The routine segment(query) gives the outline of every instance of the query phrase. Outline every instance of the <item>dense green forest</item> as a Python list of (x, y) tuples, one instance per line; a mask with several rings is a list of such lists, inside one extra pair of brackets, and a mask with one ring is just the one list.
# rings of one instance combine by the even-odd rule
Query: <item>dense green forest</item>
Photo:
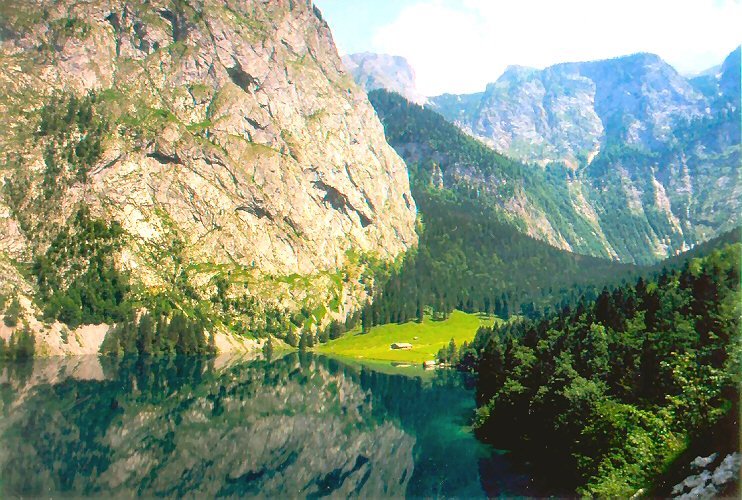
[(138, 320), (129, 320), (118, 323), (107, 335), (100, 349), (101, 354), (120, 356), (126, 354), (137, 354), (141, 356), (180, 354), (192, 355), (199, 354), (215, 354), (216, 350), (213, 341), (213, 335), (207, 336), (205, 332), (205, 320), (197, 318), (190, 318), (180, 311), (176, 310), (170, 314), (160, 310), (157, 314), (144, 313)]
[(61, 230), (44, 253), (35, 258), (32, 267), (32, 274), (39, 288), (39, 299), (46, 319), (58, 319), (73, 328), (83, 324), (111, 323), (126, 320), (131, 314), (131, 305), (126, 301), (130, 289), (127, 275), (118, 271), (114, 261), (114, 253), (119, 250), (122, 243), (123, 230), (116, 221), (110, 223), (91, 217), (88, 207), (82, 206), (71, 219), (68, 225)]
[(400, 95), (383, 90), (375, 90), (369, 93), (369, 99), (384, 125), (386, 139), (404, 159), (408, 166), (413, 188), (431, 185), (447, 188), (477, 198), (480, 203), (488, 205), (504, 219), (522, 231), (527, 229), (526, 221), (505, 208), (508, 204), (522, 205), (525, 201), (547, 219), (552, 228), (567, 239), (576, 253), (595, 255), (608, 258), (608, 254), (589, 223), (578, 214), (571, 200), (569, 184), (577, 174), (560, 163), (550, 164), (543, 168), (524, 164), (501, 155), (477, 140), (467, 135), (436, 112), (407, 101)]
[[(443, 317), (455, 309), (466, 311), (492, 313), (504, 318), (516, 315), (535, 317), (577, 302), (581, 297), (594, 298), (604, 286), (635, 277), (638, 267), (564, 251), (523, 234), (521, 225), (501, 209), (501, 201), (512, 195), (513, 189), (523, 189), (524, 182), (532, 191), (546, 185), (545, 179), (534, 179), (534, 175), (524, 175), (524, 165), (502, 156), (462, 133), (438, 114), (408, 102), (398, 95), (380, 90), (369, 93), (369, 98), (382, 119), (387, 139), (407, 160), (413, 192), (421, 219), (418, 248), (406, 256), (402, 265), (380, 276), (383, 284), (372, 303), (363, 310), (362, 321), (365, 328), (372, 325), (420, 319), (426, 311)], [(478, 171), (501, 181), (490, 183), (492, 189), (486, 193), (463, 178), (446, 188), (434, 178), (448, 165), (471, 165)], [(544, 194), (542, 200), (555, 216), (567, 209), (559, 201)]]
[(447, 190), (415, 186), (413, 191), (423, 223), (417, 250), (406, 257), (400, 268), (392, 271), (385, 285), (364, 312), (362, 320), (365, 325), (401, 322), (421, 317), (426, 308), (439, 315), (445, 315), (455, 309), (471, 312), (493, 313), (504, 318), (514, 315), (538, 316), (574, 303), (583, 296), (596, 297), (603, 286), (631, 275), (636, 267), (562, 251), (522, 234), (514, 227), (501, 219), (495, 211), (477, 199)]
[(466, 345), (448, 356), (463, 369), (478, 371), (476, 427), (479, 435), (501, 447), (517, 447), (548, 475), (573, 485), (579, 494), (628, 497), (640, 488), (648, 488), (691, 443), (717, 434), (730, 447), (729, 437), (736, 435), (739, 410), (739, 385), (742, 372), (740, 265), (742, 243), (733, 243), (713, 251), (703, 258), (687, 259), (681, 267), (661, 272), (656, 278), (602, 291), (595, 301), (586, 300), (540, 320), (522, 318), (498, 328), (481, 328), (471, 345)]

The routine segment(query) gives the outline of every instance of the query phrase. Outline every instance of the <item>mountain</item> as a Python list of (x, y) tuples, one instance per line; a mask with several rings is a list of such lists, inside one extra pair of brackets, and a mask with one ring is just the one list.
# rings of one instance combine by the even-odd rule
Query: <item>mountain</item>
[(740, 48), (726, 58), (718, 73), (686, 80), (656, 55), (640, 54), (602, 61), (560, 64), (541, 70), (512, 66), (482, 93), (461, 96), (447, 95), (431, 98), (431, 107), (468, 133), (507, 155), (543, 166), (561, 162), (569, 171), (570, 200), (590, 208), (613, 252), (623, 260), (645, 262), (672, 254), (734, 227), (738, 220), (742, 193), (737, 173), (740, 160)]
[(406, 166), (385, 140), (382, 127), (363, 91), (346, 75), (327, 24), (310, 1), (94, 1), (75, 3), (45, 0), (31, 4), (24, 1), (4, 2), (0, 9), (0, 174), (3, 186), (0, 202), (0, 267), (0, 296), (20, 297), (24, 312), (67, 323), (112, 322), (122, 318), (133, 307), (182, 309), (194, 316), (211, 317), (216, 328), (242, 333), (263, 328), (267, 310), (304, 326), (346, 316), (366, 300), (365, 288), (374, 286), (372, 262), (387, 263), (417, 243), (415, 203), (410, 195)]
[(472, 192), (484, 203), (491, 204), (522, 232), (565, 250), (632, 263), (650, 264), (733, 228), (737, 224), (742, 197), (737, 170), (739, 163), (739, 121), (734, 119), (737, 108), (727, 107), (713, 115), (691, 121), (673, 130), (674, 140), (654, 152), (619, 144), (610, 144), (588, 165), (575, 170), (560, 162), (552, 162), (541, 168), (504, 157), (463, 132), (428, 107), (423, 108), (385, 91), (373, 91), (369, 96), (385, 127), (387, 139), (405, 159), (412, 175), (442, 188)]
[(365, 52), (346, 55), (342, 59), (344, 64), (353, 77), (357, 84), (367, 91), (378, 89), (385, 89), (398, 93), (414, 103), (425, 104), (428, 100), (416, 89), (415, 72), (404, 57)]
[(740, 103), (741, 84), (742, 60), (742, 48), (738, 46), (725, 60), (721, 67), (721, 71), (718, 75), (718, 87), (717, 98), (722, 104), (728, 107), (739, 107)]
[(565, 161), (573, 167), (590, 161), (601, 149), (611, 144), (624, 144), (641, 148), (650, 148), (667, 141), (674, 122), (701, 116), (706, 106), (705, 97), (670, 66), (655, 55), (641, 53), (619, 58), (599, 61), (560, 64), (541, 70), (517, 66), (510, 66), (496, 82), (489, 84), (473, 106), (468, 102), (473, 98), (446, 95), (430, 99), (434, 108), (501, 152), (529, 162)]
[(369, 92), (369, 98), (384, 125), (387, 140), (407, 162), (412, 181), (424, 187), (431, 185), (435, 187), (474, 193), (482, 204), (490, 204), (505, 218), (522, 232), (532, 237), (545, 241), (558, 248), (580, 253), (615, 258), (615, 253), (611, 253), (610, 246), (592, 227), (592, 221), (582, 214), (591, 209), (589, 205), (572, 206), (563, 181), (564, 174), (550, 168), (544, 171), (530, 169), (527, 165), (502, 155), (462, 132), (436, 112), (409, 102), (400, 96), (383, 90)]

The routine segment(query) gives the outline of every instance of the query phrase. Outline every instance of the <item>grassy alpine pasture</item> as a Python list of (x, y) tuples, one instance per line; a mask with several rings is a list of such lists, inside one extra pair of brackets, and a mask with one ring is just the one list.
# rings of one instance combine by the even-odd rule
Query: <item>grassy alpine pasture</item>
[[(354, 330), (342, 337), (317, 347), (317, 352), (326, 354), (359, 359), (416, 363), (436, 359), (436, 355), (441, 348), (448, 345), (452, 337), (459, 347), (464, 341), (471, 342), (479, 326), (492, 326), (493, 323), (503, 321), (498, 318), (481, 314), (469, 314), (456, 310), (445, 320), (433, 320), (427, 315), (422, 323), (412, 321), (402, 324), (390, 324), (375, 326), (367, 333), (363, 334), (358, 330)], [(390, 345), (395, 342), (411, 343), (413, 347), (408, 350), (391, 350)]]

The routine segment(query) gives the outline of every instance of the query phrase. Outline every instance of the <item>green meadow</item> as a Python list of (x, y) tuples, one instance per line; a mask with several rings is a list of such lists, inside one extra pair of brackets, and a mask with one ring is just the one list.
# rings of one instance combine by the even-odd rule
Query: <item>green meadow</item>
[[(459, 347), (464, 341), (469, 342), (473, 339), (479, 326), (490, 326), (495, 322), (502, 322), (499, 318), (478, 314), (469, 314), (455, 310), (444, 320), (434, 320), (426, 315), (422, 324), (412, 321), (402, 324), (389, 324), (372, 327), (368, 333), (363, 334), (357, 329), (340, 338), (316, 347), (317, 352), (337, 356), (368, 360), (419, 363), (428, 360), (434, 360), (439, 350), (450, 342), (452, 337)], [(390, 345), (396, 342), (410, 343), (413, 347), (408, 350), (391, 350)]]

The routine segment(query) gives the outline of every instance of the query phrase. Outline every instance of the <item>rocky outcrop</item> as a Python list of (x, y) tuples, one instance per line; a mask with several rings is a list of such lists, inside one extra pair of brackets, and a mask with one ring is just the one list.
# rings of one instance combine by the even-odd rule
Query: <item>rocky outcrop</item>
[[(342, 302), (336, 313), (340, 317), (364, 300), (363, 287), (349, 280), (329, 295), (327, 275), (347, 269), (350, 254), (392, 260), (416, 243), (414, 224), (416, 215), (405, 164), (385, 142), (383, 130), (365, 95), (345, 72), (326, 23), (310, 1), (94, 1), (78, 3), (43, 1), (32, 4), (22, 1), (4, 3), (0, 24), (0, 114), (0, 146), (7, 161), (0, 173), (5, 183), (26, 188), (13, 201), (5, 188), (0, 205), (0, 253), (26, 261), (44, 248), (81, 202), (97, 217), (120, 222), (127, 238), (117, 262), (149, 290), (168, 287), (168, 277), (183, 271), (196, 288), (207, 286), (216, 274), (240, 275), (245, 287), (236, 293), (276, 300), (291, 308), (313, 296), (322, 301), (336, 295)], [(45, 173), (44, 152), (53, 140), (39, 135), (40, 112), (58, 95), (95, 95), (94, 114), (103, 121), (100, 153), (83, 180), (68, 178), (51, 208), (40, 194)], [(317, 278), (302, 292), (275, 278), (292, 275)], [(66, 142), (57, 141), (62, 159)], [(182, 250), (174, 263), (173, 245)], [(64, 141), (80, 139), (74, 131)], [(42, 232), (40, 220), (48, 222)]]
[(378, 89), (384, 89), (398, 93), (407, 99), (418, 104), (425, 104), (428, 100), (416, 89), (415, 72), (406, 59), (400, 56), (364, 52), (346, 55), (342, 59), (347, 69), (352, 75), (357, 84), (367, 91)]
[(552, 243), (563, 238), (574, 251), (614, 257), (627, 262), (650, 263), (689, 248), (734, 227), (739, 222), (742, 188), (736, 171), (740, 163), (739, 48), (726, 59), (717, 72), (687, 81), (656, 55), (640, 54), (603, 61), (559, 64), (542, 70), (512, 66), (482, 93), (462, 96), (447, 95), (431, 98), (432, 107), (465, 131), (501, 152), (531, 164), (532, 169), (544, 168), (552, 186), (547, 188), (557, 196), (568, 196), (561, 205), (574, 207), (574, 214), (562, 209), (558, 217), (571, 219), (566, 227), (530, 233)]
[(671, 493), (673, 498), (686, 499), (702, 499), (732, 496), (733, 490), (738, 487), (740, 466), (742, 466), (742, 456), (738, 451), (727, 455), (717, 464), (718, 452), (705, 457), (698, 456), (689, 464), (695, 474), (689, 476), (674, 486)]
[(670, 139), (673, 127), (679, 119), (687, 120), (703, 115), (706, 105), (705, 97), (670, 66), (655, 55), (641, 53), (609, 60), (560, 64), (541, 70), (517, 66), (510, 66), (497, 81), (488, 85), (473, 107), (470, 103), (472, 96), (460, 96), (458, 106), (451, 95), (432, 98), (431, 103), (448, 118), (503, 153), (523, 160), (540, 162), (563, 161), (574, 166), (586, 162), (608, 144), (625, 144), (640, 147), (653, 147)]

